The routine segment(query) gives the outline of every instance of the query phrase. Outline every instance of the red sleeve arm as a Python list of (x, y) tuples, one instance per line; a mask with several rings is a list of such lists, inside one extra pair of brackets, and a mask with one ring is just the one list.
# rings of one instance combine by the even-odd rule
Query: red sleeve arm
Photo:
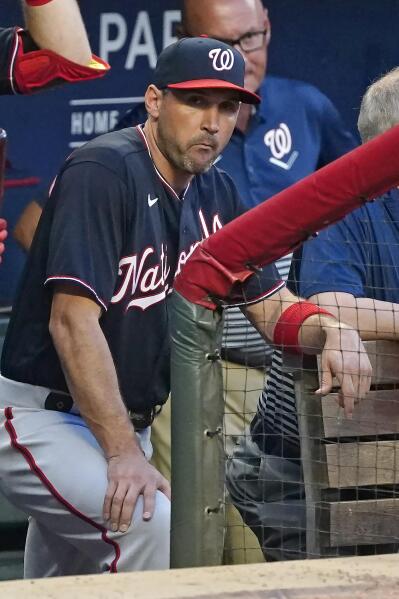
[(262, 266), (270, 263), (296, 248), (311, 235), (344, 217), (348, 213), (359, 207), (365, 201), (373, 199), (399, 184), (399, 125), (326, 166), (234, 220), (202, 242), (196, 249), (176, 279), (173, 287), (188, 300), (211, 309), (217, 308), (213, 298), (227, 298)]
[(18, 30), (17, 48), (10, 69), (13, 93), (29, 94), (67, 82), (85, 81), (102, 77), (110, 68), (108, 64), (100, 58), (94, 55), (89, 65), (85, 66), (77, 64), (49, 50), (36, 48), (26, 32), (22, 30)]

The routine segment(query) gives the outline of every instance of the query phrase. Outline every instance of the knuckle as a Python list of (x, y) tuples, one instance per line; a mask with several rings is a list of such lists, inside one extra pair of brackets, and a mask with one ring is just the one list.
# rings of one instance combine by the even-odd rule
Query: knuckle
[(155, 494), (157, 487), (157, 485), (153, 484), (147, 484), (144, 490), (144, 495), (147, 497), (151, 497)]

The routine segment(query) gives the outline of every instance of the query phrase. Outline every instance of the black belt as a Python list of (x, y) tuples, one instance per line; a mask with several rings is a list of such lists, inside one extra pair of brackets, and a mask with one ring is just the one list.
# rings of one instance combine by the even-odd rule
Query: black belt
[[(156, 416), (161, 412), (162, 406), (158, 405), (148, 410), (141, 412), (136, 412), (132, 410), (128, 410), (128, 414), (133, 426), (136, 431), (141, 431), (150, 426), (153, 422)], [(72, 397), (65, 393), (54, 392), (50, 392), (45, 401), (45, 409), (62, 412), (68, 412), (72, 409), (73, 403)]]

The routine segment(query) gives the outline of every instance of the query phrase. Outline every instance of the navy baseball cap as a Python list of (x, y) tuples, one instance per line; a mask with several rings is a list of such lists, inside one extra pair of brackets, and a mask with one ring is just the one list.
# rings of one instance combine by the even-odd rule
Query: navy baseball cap
[(158, 59), (154, 73), (153, 82), (158, 88), (181, 89), (230, 89), (239, 92), (239, 98), (242, 102), (250, 104), (257, 104), (261, 101), (259, 96), (244, 88), (245, 63), (242, 56), (236, 49), (220, 41), (205, 36), (203, 37), (183, 38), (172, 44), (163, 50)]

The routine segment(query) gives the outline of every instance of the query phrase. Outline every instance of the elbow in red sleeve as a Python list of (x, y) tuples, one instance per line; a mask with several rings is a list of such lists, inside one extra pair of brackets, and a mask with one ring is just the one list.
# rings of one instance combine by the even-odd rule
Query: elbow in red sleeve
[(13, 75), (16, 89), (18, 93), (25, 94), (29, 94), (67, 82), (72, 82), (85, 81), (98, 78), (103, 76), (109, 71), (110, 67), (107, 63), (100, 58), (94, 55), (90, 65), (85, 66), (73, 62), (61, 56), (50, 50), (42, 49), (25, 52), (23, 42), (21, 38), (23, 31), (19, 32), (20, 41), (15, 62)]
[[(234, 304), (234, 287), (238, 286), (241, 290), (241, 284), (254, 274), (253, 270), (243, 269), (238, 272), (232, 272), (207, 252), (205, 247), (206, 241), (197, 247), (183, 268), (181, 273), (176, 278), (174, 284), (174, 289), (190, 302), (200, 305), (212, 310), (216, 310), (219, 304), (215, 302), (215, 298), (229, 298)], [(212, 289), (212, 295), (211, 297), (206, 289)], [(239, 299), (242, 300), (242, 295), (238, 294)]]

